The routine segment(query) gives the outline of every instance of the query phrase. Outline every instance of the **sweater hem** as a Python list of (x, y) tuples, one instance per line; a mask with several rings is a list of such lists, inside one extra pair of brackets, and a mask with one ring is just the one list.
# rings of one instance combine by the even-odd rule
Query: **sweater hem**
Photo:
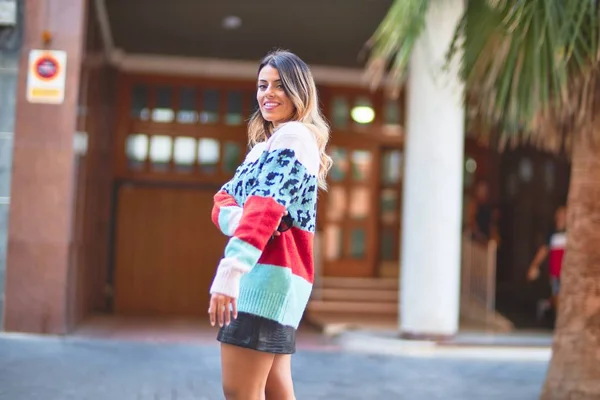
[(290, 326), (297, 329), (301, 318), (291, 318), (287, 315), (289, 310), (290, 297), (290, 293), (277, 293), (259, 289), (245, 288), (242, 286), (240, 289), (240, 297), (238, 301), (238, 311), (255, 315), (275, 321), (285, 326)]

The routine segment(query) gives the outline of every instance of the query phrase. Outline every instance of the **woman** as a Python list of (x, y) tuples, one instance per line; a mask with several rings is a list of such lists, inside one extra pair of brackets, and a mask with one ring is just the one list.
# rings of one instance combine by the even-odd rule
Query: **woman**
[[(209, 312), (211, 323), (221, 325), (217, 338), (221, 343), (223, 389), (227, 400), (271, 399), (280, 400), (295, 399), (291, 373), (291, 356), (295, 351), (295, 334), (310, 295), (313, 279), (313, 238), (315, 229), (317, 189), (326, 189), (326, 175), (332, 163), (325, 151), (330, 129), (319, 111), (316, 87), (308, 66), (291, 52), (277, 51), (266, 55), (259, 67), (257, 89), (258, 110), (249, 121), (249, 141), (253, 147), (231, 180), (216, 194), (212, 217), (216, 225), (230, 238), (210, 289), (211, 297)], [(288, 215), (284, 220), (289, 229), (281, 228), (282, 218)]]

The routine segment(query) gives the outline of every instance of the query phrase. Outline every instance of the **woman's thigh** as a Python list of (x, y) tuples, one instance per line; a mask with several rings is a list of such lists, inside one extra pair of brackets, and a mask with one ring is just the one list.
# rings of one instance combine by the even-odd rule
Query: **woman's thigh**
[(266, 400), (295, 400), (295, 397), (291, 369), (291, 355), (275, 355), (270, 372), (269, 372), (267, 380), (265, 394), (266, 392)]
[(221, 348), (222, 377), (224, 394), (227, 400), (260, 400), (264, 399), (265, 387), (269, 373), (273, 364), (274, 356), (273, 354), (262, 352), (222, 343)]

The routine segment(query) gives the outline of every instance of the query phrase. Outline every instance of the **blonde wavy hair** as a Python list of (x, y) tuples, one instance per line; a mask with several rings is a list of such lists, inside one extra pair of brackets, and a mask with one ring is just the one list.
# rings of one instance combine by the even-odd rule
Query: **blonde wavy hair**
[[(318, 186), (323, 190), (327, 189), (326, 176), (333, 163), (331, 158), (326, 152), (326, 148), (330, 134), (330, 129), (328, 124), (320, 111), (317, 91), (313, 76), (307, 64), (294, 54), (288, 51), (277, 50), (268, 54), (262, 60), (258, 69), (258, 74), (267, 64), (278, 71), (284, 91), (291, 100), (294, 106), (295, 112), (289, 121), (297, 121), (306, 125), (314, 134), (320, 155), (320, 166), (318, 176)], [(273, 123), (264, 119), (259, 108), (251, 117), (248, 124), (248, 132), (250, 147), (266, 140), (272, 135), (275, 129)]]

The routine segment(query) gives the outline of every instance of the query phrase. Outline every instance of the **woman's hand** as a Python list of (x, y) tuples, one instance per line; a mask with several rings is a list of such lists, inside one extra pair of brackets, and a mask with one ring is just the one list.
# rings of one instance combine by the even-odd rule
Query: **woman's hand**
[(208, 311), (211, 325), (214, 326), (217, 321), (222, 328), (224, 324), (229, 325), (231, 321), (231, 316), (233, 313), (233, 318), (237, 319), (237, 302), (235, 298), (223, 294), (215, 293), (211, 295), (210, 306)]
[[(278, 227), (275, 231), (273, 235), (273, 237), (280, 236), (281, 234), (281, 232), (277, 229), (279, 229), (279, 225)], [(288, 215), (288, 211), (286, 210), (282, 217)], [(280, 221), (280, 226), (281, 224), (281, 219)]]

